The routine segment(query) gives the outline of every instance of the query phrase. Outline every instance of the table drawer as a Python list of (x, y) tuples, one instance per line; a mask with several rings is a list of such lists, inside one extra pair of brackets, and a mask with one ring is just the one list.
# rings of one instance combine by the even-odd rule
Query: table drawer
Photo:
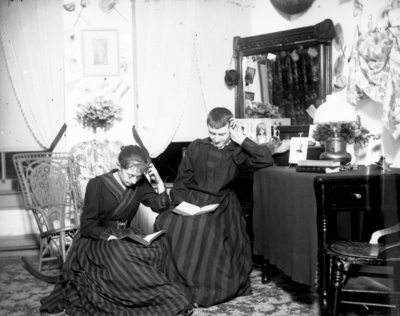
[(336, 207), (367, 207), (376, 206), (381, 204), (381, 198), (380, 189), (376, 187), (376, 190), (372, 189), (370, 185), (364, 184), (356, 185), (348, 185), (332, 186), (332, 205)]

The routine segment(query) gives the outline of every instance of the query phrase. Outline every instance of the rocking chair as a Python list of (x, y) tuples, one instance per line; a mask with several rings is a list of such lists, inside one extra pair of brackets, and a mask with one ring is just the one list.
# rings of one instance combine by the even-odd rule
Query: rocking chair
[[(39, 279), (46, 282), (55, 283), (59, 276), (42, 272), (58, 268), (64, 263), (74, 236), (79, 228), (80, 221), (77, 204), (76, 183), (76, 176), (72, 157), (67, 153), (54, 153), (46, 152), (44, 153), (35, 153), (17, 154), (13, 156), (13, 160), (20, 184), (23, 195), (25, 209), (33, 212), (36, 221), (39, 229), (40, 242), (39, 261), (37, 270), (26, 257), (21, 257), (29, 272)], [(49, 264), (56, 261), (56, 264)]]

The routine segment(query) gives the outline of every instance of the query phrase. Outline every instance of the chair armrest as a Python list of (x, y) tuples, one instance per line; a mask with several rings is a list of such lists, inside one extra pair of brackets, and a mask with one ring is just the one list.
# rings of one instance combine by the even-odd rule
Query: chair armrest
[(390, 261), (400, 261), (400, 242), (396, 242), (398, 243), (393, 243), (386, 246), (381, 249), (379, 253), (377, 258), (380, 259), (384, 259)]
[(75, 231), (74, 235), (80, 228), (81, 227), (74, 225), (76, 226), (72, 226), (56, 229), (47, 231), (40, 235), (43, 237), (44, 237), (56, 234), (58, 235), (61, 232)]
[(369, 243), (373, 244), (377, 244), (380, 237), (400, 231), (400, 222), (390, 227), (374, 232), (371, 236)]

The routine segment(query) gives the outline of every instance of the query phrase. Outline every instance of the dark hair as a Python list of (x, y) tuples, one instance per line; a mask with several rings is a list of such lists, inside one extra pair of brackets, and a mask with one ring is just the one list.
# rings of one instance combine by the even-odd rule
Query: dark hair
[(219, 107), (212, 109), (209, 113), (207, 119), (207, 123), (210, 127), (215, 129), (219, 129), (225, 126), (229, 123), (229, 119), (233, 117), (233, 115), (231, 111), (226, 108)]
[(121, 147), (121, 151), (118, 158), (121, 168), (128, 169), (134, 167), (138, 168), (141, 173), (147, 172), (149, 165), (150, 161), (145, 153), (143, 149), (138, 146), (134, 145), (129, 145)]

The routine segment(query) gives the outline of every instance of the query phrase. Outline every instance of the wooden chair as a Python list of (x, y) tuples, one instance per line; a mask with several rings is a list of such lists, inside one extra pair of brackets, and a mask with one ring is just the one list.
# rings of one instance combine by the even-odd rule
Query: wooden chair
[[(341, 303), (376, 306), (388, 308), (392, 308), (393, 315), (400, 316), (400, 240), (399, 236), (400, 228), (400, 222), (395, 225), (385, 229), (379, 230), (373, 233), (369, 243), (365, 242), (343, 241), (331, 241), (326, 247), (326, 252), (332, 259), (332, 266), (330, 300), (331, 315), (339, 315), (339, 308)], [(390, 288), (380, 283), (371, 281), (361, 283), (359, 279), (357, 282), (351, 282), (352, 276), (375, 277), (387, 278), (387, 274), (376, 274), (369, 272), (356, 272), (352, 269), (355, 265), (360, 266), (389, 266), (393, 267), (393, 274), (390, 275), (393, 279), (393, 288)], [(377, 241), (382, 237), (397, 233), (394, 242), (387, 244), (381, 244)]]
[[(23, 195), (25, 209), (33, 212), (36, 221), (39, 229), (40, 243), (39, 260), (38, 269), (34, 268), (26, 257), (22, 257), (29, 271), (36, 277), (47, 282), (55, 282), (58, 277), (50, 276), (42, 272), (46, 269), (59, 268), (65, 261), (73, 237), (79, 228), (80, 221), (77, 202), (76, 182), (76, 174), (72, 157), (67, 153), (51, 153), (45, 152), (40, 153), (14, 154), (13, 160)], [(44, 264), (56, 261), (57, 265)]]

